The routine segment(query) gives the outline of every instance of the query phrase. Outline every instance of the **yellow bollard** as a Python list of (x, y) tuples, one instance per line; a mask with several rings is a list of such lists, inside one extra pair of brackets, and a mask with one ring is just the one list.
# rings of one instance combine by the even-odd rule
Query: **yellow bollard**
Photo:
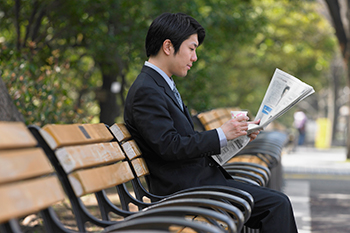
[(315, 146), (316, 148), (325, 149), (330, 148), (331, 144), (331, 140), (332, 128), (331, 121), (327, 118), (320, 118), (316, 120), (317, 126), (316, 136), (315, 141)]

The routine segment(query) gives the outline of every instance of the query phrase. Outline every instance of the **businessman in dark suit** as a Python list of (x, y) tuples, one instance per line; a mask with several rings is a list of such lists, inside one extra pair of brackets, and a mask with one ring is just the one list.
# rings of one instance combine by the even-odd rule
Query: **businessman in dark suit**
[[(247, 122), (248, 117), (243, 116), (230, 120), (217, 129), (203, 132), (194, 131), (193, 123), (187, 108), (183, 103), (174, 83), (173, 76), (185, 77), (193, 64), (197, 60), (196, 49), (203, 41), (205, 36), (205, 30), (196, 20), (189, 16), (181, 13), (174, 14), (164, 13), (156, 18), (149, 28), (146, 39), (146, 52), (149, 59), (144, 65), (140, 73), (129, 90), (125, 104), (124, 120), (129, 131), (139, 145), (150, 171), (150, 175), (147, 180), (151, 192), (160, 195), (166, 195), (186, 188), (207, 185), (223, 185), (241, 189), (247, 191), (253, 196), (255, 203), (251, 217), (245, 225), (254, 228), (260, 228), (262, 232), (270, 232), (282, 233), (297, 232), (291, 205), (288, 198), (284, 194), (265, 188), (234, 181), (227, 172), (212, 159), (211, 155), (219, 154), (222, 147), (226, 145), (228, 141), (247, 134), (248, 123), (259, 123), (257, 122)], [(250, 135), (252, 141), (258, 133)]]

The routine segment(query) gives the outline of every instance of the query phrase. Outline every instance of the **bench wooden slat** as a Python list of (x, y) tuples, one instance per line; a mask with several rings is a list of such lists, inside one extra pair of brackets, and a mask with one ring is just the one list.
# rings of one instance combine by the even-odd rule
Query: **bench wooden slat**
[(0, 122), (0, 149), (19, 148), (28, 147), (32, 147), (36, 145), (37, 143), (33, 136), (30, 133), (23, 122)]
[(211, 122), (211, 123), (206, 126), (208, 126), (208, 130), (215, 129), (221, 127), (222, 124), (218, 121), (214, 121), (216, 122)]
[(214, 109), (209, 111), (203, 112), (197, 115), (197, 117), (206, 130), (210, 130), (221, 127), (221, 125), (232, 118), (231, 113), (231, 111), (238, 111), (241, 109), (237, 108), (217, 108), (219, 109)]
[(198, 117), (198, 118), (204, 126), (205, 128), (205, 130), (210, 130), (221, 127), (222, 124), (221, 123), (217, 117), (215, 115), (213, 110), (205, 112), (199, 114)]
[(124, 123), (114, 123), (110, 128), (110, 129), (112, 133), (119, 142), (122, 142), (131, 139), (132, 136), (131, 135), (127, 129)]
[(141, 177), (150, 174), (148, 168), (144, 159), (140, 157), (140, 158), (133, 159), (131, 162), (135, 172), (136, 172), (137, 177)]
[(129, 181), (134, 178), (133, 174), (129, 165), (126, 161), (106, 166), (76, 171), (70, 174), (68, 177), (76, 195), (78, 197), (112, 187)]
[(208, 112), (203, 112), (199, 114), (198, 114), (197, 118), (199, 119), (203, 126), (204, 126), (205, 130), (211, 130), (212, 128), (211, 124), (214, 122), (216, 122), (214, 114), (210, 111), (206, 111)]
[(227, 110), (223, 108), (218, 108), (220, 109), (216, 109), (212, 110), (214, 115), (216, 118), (216, 119), (221, 125), (224, 124), (224, 123), (232, 118), (231, 114), (230, 113), (229, 114)]
[(113, 136), (102, 122), (98, 124), (72, 124), (66, 125), (48, 124), (41, 128), (40, 133), (47, 142), (51, 149), (55, 149), (60, 147), (73, 145), (80, 144), (84, 144), (102, 142), (108, 142), (112, 140)]
[(134, 158), (138, 157), (142, 154), (141, 151), (134, 140), (130, 140), (122, 144), (122, 147), (126, 155), (129, 159), (130, 160), (134, 159)]
[(70, 146), (57, 149), (55, 153), (61, 165), (67, 174), (75, 170), (94, 166), (119, 161), (125, 158), (124, 154), (119, 145), (118, 142), (109, 142), (111, 143), (106, 143), (90, 144), (78, 146)]
[(24, 178), (39, 176), (53, 172), (53, 169), (46, 156), (44, 152), (41, 148), (31, 148), (27, 149), (11, 150), (6, 150), (0, 151), (0, 184), (16, 180), (26, 179)]
[(250, 163), (254, 163), (259, 164), (265, 167), (268, 167), (267, 163), (260, 158), (256, 156), (252, 155), (238, 155), (240, 156), (235, 156), (228, 161), (227, 163), (244, 162)]
[(63, 200), (65, 197), (61, 186), (56, 176), (50, 176), (48, 177), (44, 177), (33, 180), (28, 180), (24, 182), (20, 182), (2, 185), (0, 185), (0, 205), (1, 209), (0, 214), (0, 223), (5, 222), (12, 218), (22, 217), (28, 214), (37, 212), (50, 206), (58, 202)]

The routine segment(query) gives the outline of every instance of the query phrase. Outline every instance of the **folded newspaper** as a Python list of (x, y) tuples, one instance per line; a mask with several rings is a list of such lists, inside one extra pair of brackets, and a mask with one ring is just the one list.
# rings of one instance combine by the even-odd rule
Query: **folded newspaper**
[[(313, 87), (301, 81), (295, 77), (277, 68), (276, 69), (264, 97), (256, 116), (255, 120), (261, 119), (259, 125), (253, 124), (248, 125), (248, 135), (252, 132), (266, 128), (272, 121), (281, 116), (298, 103), (315, 92)], [(241, 150), (249, 143), (250, 139), (248, 136), (241, 136), (239, 138), (229, 141), (227, 146), (221, 149), (221, 154), (215, 155), (212, 156), (215, 161), (221, 165), (225, 164), (230, 159)]]

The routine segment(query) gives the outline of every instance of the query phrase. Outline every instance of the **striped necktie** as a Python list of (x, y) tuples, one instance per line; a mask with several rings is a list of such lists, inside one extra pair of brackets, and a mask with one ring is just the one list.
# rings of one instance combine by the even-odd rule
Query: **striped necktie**
[(183, 107), (182, 100), (180, 94), (177, 89), (175, 85), (175, 84), (174, 82), (174, 86), (173, 90), (172, 90), (181, 108), (183, 111)]

